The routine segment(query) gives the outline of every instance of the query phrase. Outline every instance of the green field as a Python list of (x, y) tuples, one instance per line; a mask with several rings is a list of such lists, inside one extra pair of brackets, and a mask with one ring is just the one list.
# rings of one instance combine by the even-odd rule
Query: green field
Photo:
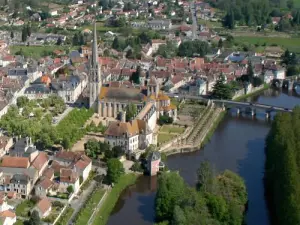
[(172, 134), (164, 133), (159, 133), (158, 136), (158, 143), (162, 143), (172, 140), (174, 138), (175, 138), (176, 135)]
[[(118, 182), (112, 189), (110, 193), (108, 195), (105, 201), (97, 214), (97, 215), (94, 222), (93, 221), (93, 225), (104, 225), (106, 224), (109, 217), (118, 200), (120, 195), (125, 188), (129, 186), (134, 184), (137, 178), (136, 174), (131, 173), (129, 174), (123, 175)], [(126, 224), (125, 220), (123, 224)]]
[(76, 220), (75, 225), (78, 225), (87, 224), (90, 218), (98, 204), (103, 196), (105, 192), (103, 189), (98, 189), (91, 195), (87, 203), (80, 211)]
[(58, 50), (69, 51), (73, 49), (69, 46), (63, 46), (51, 45), (49, 46), (11, 46), (10, 48), (11, 54), (15, 55), (16, 53), (21, 54), (26, 57), (31, 57), (35, 59), (39, 59), (42, 57), (47, 56), (52, 54), (54, 50)]
[(248, 37), (236, 36), (238, 37), (234, 37), (235, 41), (240, 44), (246, 43), (260, 46), (265, 45), (269, 46), (272, 45), (277, 45), (295, 52), (300, 53), (300, 38), (294, 38), (274, 37)]
[(163, 125), (160, 130), (160, 132), (169, 133), (176, 133), (180, 134), (184, 132), (185, 130), (185, 128), (180, 126), (168, 125)]

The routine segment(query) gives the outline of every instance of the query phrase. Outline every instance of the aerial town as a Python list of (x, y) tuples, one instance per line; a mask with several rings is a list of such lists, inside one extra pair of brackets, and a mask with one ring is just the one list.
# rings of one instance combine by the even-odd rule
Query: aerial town
[[(275, 198), (280, 193), (289, 193), (300, 201), (299, 167), (296, 161), (299, 147), (300, 89), (299, 44), (300, 2), (290, 0), (277, 3), (272, 0), (252, 0), (249, 4), (227, 0), (218, 1), (154, 0), (117, 1), (109, 0), (92, 1), (88, 0), (0, 0), (0, 137), (0, 225), (47, 225), (120, 224), (126, 220), (133, 225), (159, 224), (163, 225), (214, 224), (232, 224), (265, 225), (274, 224), (295, 225), (300, 223), (299, 216), (300, 211), (292, 200)], [(254, 150), (261, 149), (256, 158), (251, 158)], [(145, 210), (139, 209), (135, 201), (145, 205)], [(147, 198), (143, 204), (137, 195)], [(264, 197), (264, 190), (269, 194), (270, 199)], [(283, 208), (291, 208), (288, 215)], [(256, 191), (259, 201), (254, 198)], [(261, 185), (255, 188), (253, 183)]]

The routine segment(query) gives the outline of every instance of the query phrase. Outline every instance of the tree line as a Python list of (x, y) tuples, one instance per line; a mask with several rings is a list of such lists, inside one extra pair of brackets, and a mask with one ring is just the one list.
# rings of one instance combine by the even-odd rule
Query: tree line
[[(212, 5), (224, 11), (225, 11), (225, 16), (223, 19), (223, 25), (229, 29), (233, 29), (236, 24), (242, 25), (253, 26), (263, 26), (272, 22), (270, 17), (280, 17), (284, 16), (285, 11), (292, 10), (293, 17), (297, 18), (291, 21), (295, 24), (299, 24), (299, 14), (297, 9), (294, 9), (294, 0), (252, 0), (248, 1), (236, 0), (222, 0), (220, 1), (209, 1), (211, 5)], [(286, 18), (281, 21), (284, 22), (289, 20)]]
[(56, 127), (52, 126), (52, 122), (53, 116), (61, 113), (65, 110), (65, 106), (61, 98), (53, 96), (53, 97), (43, 100), (38, 103), (25, 97), (18, 98), (16, 106), (11, 106), (6, 114), (0, 119), (0, 127), (7, 132), (8, 135), (13, 136), (20, 136), (24, 137), (28, 136), (32, 137), (32, 139), (41, 149), (50, 148), (55, 144), (62, 144), (64, 148), (68, 149), (85, 134), (87, 130), (84, 125), (88, 118), (92, 116), (93, 112), (92, 110), (88, 110), (84, 108), (80, 109), (74, 109), (63, 119), (60, 122)]
[(266, 140), (266, 151), (265, 174), (264, 180), (268, 205), (271, 212), (272, 224), (279, 225), (291, 225), (300, 224), (300, 204), (299, 206), (300, 198), (300, 107), (293, 109), (293, 113), (280, 113), (276, 115), (273, 123)]
[(225, 171), (217, 176), (208, 162), (203, 162), (197, 172), (197, 176), (198, 180), (195, 188), (188, 186), (177, 172), (163, 173), (159, 178), (159, 183), (155, 201), (155, 211), (156, 219), (159, 225), (166, 225), (170, 224), (175, 225), (206, 224), (223, 225), (239, 225), (243, 224), (245, 208), (247, 201), (247, 192), (243, 179), (236, 174), (230, 171)]

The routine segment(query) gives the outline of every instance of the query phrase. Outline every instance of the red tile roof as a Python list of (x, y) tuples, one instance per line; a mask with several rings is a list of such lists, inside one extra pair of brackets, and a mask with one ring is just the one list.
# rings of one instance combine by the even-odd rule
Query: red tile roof
[(37, 207), (42, 213), (43, 214), (49, 210), (51, 206), (51, 202), (47, 199), (49, 198), (43, 198), (37, 203)]
[(44, 152), (40, 152), (39, 154), (33, 162), (32, 164), (39, 172), (48, 162), (48, 157), (46, 153)]
[(1, 167), (19, 168), (28, 168), (30, 164), (29, 163), (29, 159), (25, 157), (16, 157), (8, 156), (4, 156), (2, 159)]

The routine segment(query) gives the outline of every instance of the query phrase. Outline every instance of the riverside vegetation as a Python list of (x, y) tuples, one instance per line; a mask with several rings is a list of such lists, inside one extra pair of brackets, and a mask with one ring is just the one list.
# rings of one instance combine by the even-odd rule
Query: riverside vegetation
[(197, 172), (198, 181), (195, 188), (188, 186), (177, 172), (163, 173), (159, 178), (159, 183), (155, 201), (155, 209), (156, 219), (159, 225), (166, 225), (170, 224), (175, 225), (203, 224), (226, 225), (241, 225), (244, 220), (244, 213), (246, 208), (247, 198), (247, 192), (243, 179), (236, 174), (228, 170), (216, 176), (209, 163), (203, 162)]
[(296, 107), (291, 114), (289, 113), (281, 113), (277, 114), (273, 123), (270, 131), (266, 139), (266, 152), (265, 175), (265, 185), (267, 200), (271, 214), (272, 224), (279, 225), (291, 225), (300, 224), (300, 171), (300, 107)]

